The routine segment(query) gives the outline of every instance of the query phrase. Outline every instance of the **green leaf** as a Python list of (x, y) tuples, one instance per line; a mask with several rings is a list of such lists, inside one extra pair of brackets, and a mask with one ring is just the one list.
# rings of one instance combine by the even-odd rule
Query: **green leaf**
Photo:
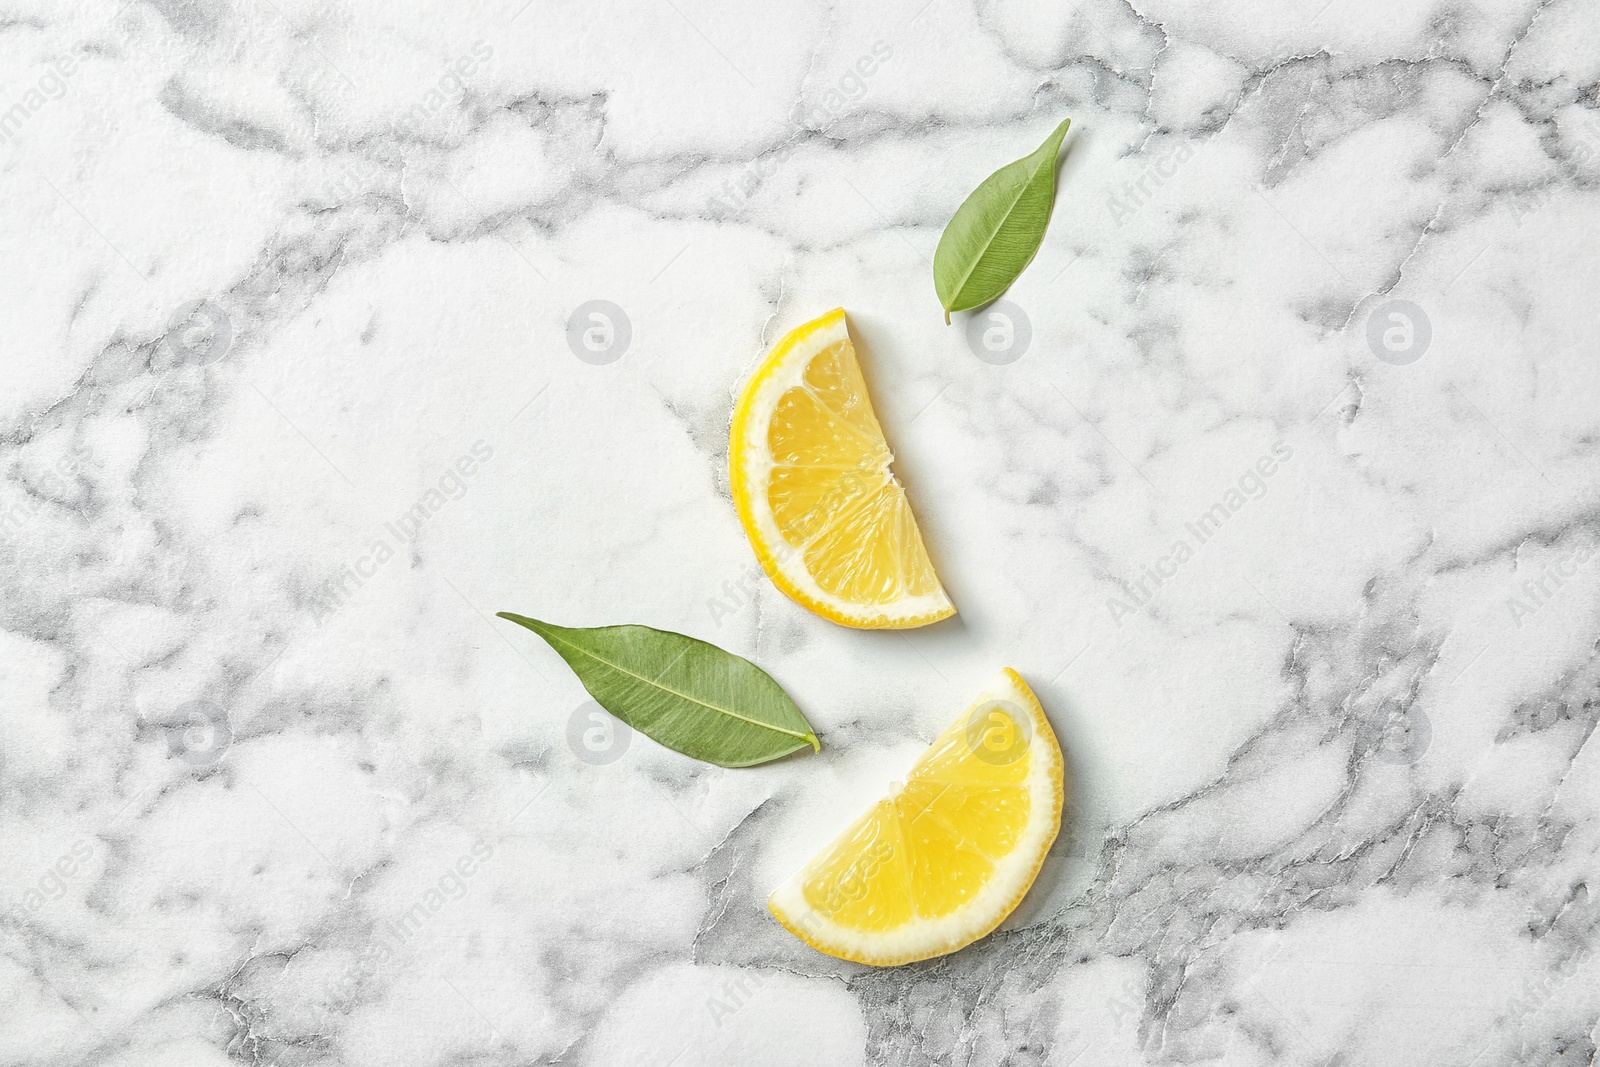
[(933, 262), (936, 291), (950, 323), (950, 312), (967, 310), (988, 303), (1002, 294), (1031, 262), (1043, 240), (1055, 198), (1057, 154), (1071, 121), (1065, 118), (1036, 151), (995, 171), (968, 196), (944, 229)]
[(665, 746), (695, 758), (726, 767), (743, 767), (767, 762), (809, 746), (820, 752), (820, 743), (805, 717), (776, 681), (754, 664), (708, 643), (684, 635), (639, 625), (568, 628), (502, 611), (498, 616), (530, 629), (544, 639), (570, 665), (592, 697), (617, 718)]

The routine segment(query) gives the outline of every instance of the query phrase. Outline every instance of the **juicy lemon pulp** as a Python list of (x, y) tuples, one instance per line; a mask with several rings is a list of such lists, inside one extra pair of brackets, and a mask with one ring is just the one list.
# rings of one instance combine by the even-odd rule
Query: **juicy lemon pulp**
[(783, 925), (821, 951), (868, 964), (901, 963), (954, 951), (989, 932), (1021, 901), (1058, 830), (1063, 793), (1061, 755), (1047, 721), (1027, 685), (1010, 670), (942, 734), (912, 768), (905, 783), (875, 805), (774, 894), (768, 905)]
[(769, 576), (792, 598), (836, 622), (869, 627), (921, 625), (952, 614), (901, 486), (889, 469), (893, 458), (872, 407), (841, 309), (791, 331), (776, 347), (748, 385), (735, 412), (730, 445), (731, 482), (742, 522)]

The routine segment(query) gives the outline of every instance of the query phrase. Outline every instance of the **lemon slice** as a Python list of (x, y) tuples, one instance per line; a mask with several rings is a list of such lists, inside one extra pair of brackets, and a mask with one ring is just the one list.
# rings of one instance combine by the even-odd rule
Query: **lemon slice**
[(832, 956), (878, 966), (896, 965), (954, 952), (989, 933), (1014, 910), (1032, 884), (1058, 831), (1063, 803), (1063, 759), (1055, 737), (1034, 694), (1017, 673), (1009, 668), (933, 742), (901, 783), (772, 894), (768, 906), (779, 922), (809, 945)]
[(749, 381), (734, 411), (730, 441), (731, 488), (739, 517), (761, 563), (775, 585), (794, 600), (833, 622), (863, 628), (903, 628), (923, 625), (951, 615), (955, 610), (937, 577), (905, 495), (890, 469), (893, 457), (874, 413), (841, 308), (794, 329), (780, 341)]

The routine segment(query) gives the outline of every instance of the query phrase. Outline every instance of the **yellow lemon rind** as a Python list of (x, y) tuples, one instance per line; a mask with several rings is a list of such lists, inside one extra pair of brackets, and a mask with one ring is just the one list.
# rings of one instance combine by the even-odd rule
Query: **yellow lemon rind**
[(1032, 804), (1029, 823), (1014, 849), (996, 863), (996, 873), (972, 901), (951, 914), (935, 919), (916, 918), (889, 932), (868, 932), (841, 926), (812, 908), (802, 892), (811, 868), (809, 864), (770, 894), (769, 909), (782, 926), (814, 949), (831, 956), (873, 966), (896, 966), (952, 953), (990, 934), (1015, 910), (1033, 884), (1058, 833), (1064, 801), (1064, 760), (1058, 743), (1039, 702), (1024, 680), (1012, 668), (1004, 668), (1000, 677), (973, 702), (948, 730), (962, 729), (969, 715), (982, 703), (995, 699), (1011, 701), (1029, 713), (1033, 734), (1028, 782)]
[(920, 627), (953, 615), (956, 609), (941, 586), (936, 593), (908, 596), (887, 605), (861, 605), (825, 591), (805, 568), (797, 551), (786, 544), (768, 507), (755, 505), (764, 498), (773, 466), (764, 438), (778, 402), (787, 390), (800, 384), (812, 358), (829, 346), (849, 337), (844, 309), (838, 308), (791, 331), (777, 344), (746, 385), (733, 414), (729, 448), (730, 484), (737, 513), (762, 567), (777, 588), (799, 604), (835, 623), (865, 629)]

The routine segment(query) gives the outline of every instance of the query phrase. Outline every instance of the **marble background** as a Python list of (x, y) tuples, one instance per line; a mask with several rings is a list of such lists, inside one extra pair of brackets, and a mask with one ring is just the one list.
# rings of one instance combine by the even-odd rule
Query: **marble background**
[[(0, 233), (5, 265), (0, 464), (0, 1063), (145, 1065), (724, 1064), (1591, 1064), (1600, 1036), (1600, 748), (1599, 366), (1600, 12), (1579, 0), (1079, 0), (936, 0), (748, 5), (728, 1), (6, 0), (0, 10)], [(769, 919), (765, 894), (889, 782), (1002, 664), (1035, 685), (1069, 754), (1071, 816), (1037, 887), (1000, 933), (948, 959), (877, 972), (814, 954)], [(725, 429), (742, 376), (786, 328), (845, 305), (901, 472), (960, 616), (921, 632), (852, 633), (795, 607), (761, 578), (728, 500)], [(559, 658), (497, 609), (581, 625), (634, 621), (690, 633), (757, 660), (787, 686), (824, 738), (821, 755), (727, 772), (607, 729)], [(1047, 243), (997, 313), (943, 325), (928, 264), (942, 226), (968, 189), (1073, 117)]]

